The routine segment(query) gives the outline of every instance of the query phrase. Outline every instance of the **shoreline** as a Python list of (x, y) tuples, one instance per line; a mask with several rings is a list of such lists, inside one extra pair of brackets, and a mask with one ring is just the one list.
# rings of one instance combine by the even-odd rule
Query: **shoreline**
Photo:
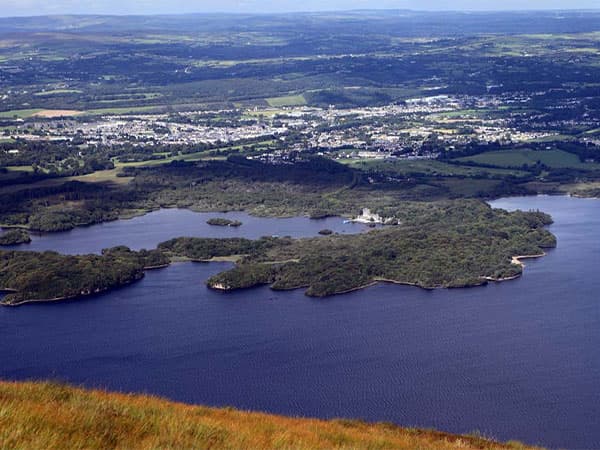
[[(522, 269), (521, 273), (512, 276), (500, 278), (495, 278), (487, 276), (480, 277), (481, 283), (458, 286), (423, 286), (417, 283), (400, 281), (378, 277), (367, 283), (359, 286), (330, 294), (321, 296), (310, 296), (305, 293), (308, 297), (319, 298), (324, 298), (347, 294), (369, 288), (382, 283), (413, 287), (424, 290), (431, 291), (448, 289), (465, 289), (485, 286), (489, 282), (499, 283), (507, 281), (513, 281), (522, 277), (524, 274)], [(310, 286), (301, 286), (284, 289), (272, 289), (273, 283), (262, 283), (262, 284), (250, 287), (228, 288), (221, 285), (206, 285), (211, 289), (222, 292), (231, 292), (244, 290), (254, 287), (267, 286), (274, 291), (290, 291), (302, 289), (306, 289)], [(547, 252), (542, 252), (541, 254), (512, 256), (512, 264), (520, 266), (523, 270), (526, 266), (521, 259), (538, 259), (547, 256)]]
[[(228, 262), (237, 263), (236, 257), (225, 257), (223, 258), (213, 258), (210, 260), (196, 260), (188, 258), (180, 258), (175, 261), (170, 261), (169, 263), (155, 266), (144, 267), (141, 277), (127, 282), (123, 284), (88, 293), (54, 298), (50, 299), (37, 299), (23, 300), (16, 303), (10, 303), (0, 302), (0, 306), (11, 307), (16, 307), (28, 304), (41, 303), (52, 303), (75, 300), (101, 294), (116, 289), (130, 285), (144, 278), (145, 271), (158, 270), (169, 267), (174, 263), (179, 262), (205, 263), (216, 262)], [(509, 277), (499, 278), (495, 278), (487, 276), (480, 277), (483, 283), (455, 287), (449, 286), (435, 286), (437, 287), (424, 286), (413, 282), (401, 281), (378, 277), (367, 283), (359, 286), (330, 294), (321, 296), (309, 296), (316, 298), (323, 298), (347, 294), (369, 288), (382, 283), (413, 287), (429, 291), (447, 289), (479, 287), (484, 285), (488, 282), (493, 282), (497, 283), (507, 281), (513, 281), (523, 276), (523, 269), (520, 273)], [(527, 266), (520, 260), (533, 259), (538, 259), (547, 256), (546, 251), (540, 254), (512, 256), (511, 263), (524, 269)], [(227, 288), (221, 285), (206, 285), (211, 289), (223, 292), (230, 292), (247, 289), (247, 287), (237, 288)], [(307, 289), (309, 286), (301, 286), (285, 289), (274, 289), (271, 287), (273, 283), (265, 283), (261, 285), (269, 285), (270, 289), (277, 291), (288, 291), (300, 289)], [(13, 289), (0, 289), (0, 293), (17, 293), (20, 291)]]
[(547, 253), (543, 251), (542, 254), (513, 256), (512, 259), (511, 263), (515, 265), (517, 265), (523, 268), (527, 267), (526, 266), (521, 260), (528, 259), (538, 259), (547, 256)]
[[(143, 279), (146, 273), (142, 272), (142, 275), (138, 278), (131, 280), (119, 285), (109, 287), (92, 292), (81, 294), (60, 297), (49, 299), (28, 299), (13, 303), (5, 303), (4, 301), (0, 302), (0, 306), (9, 307), (20, 307), (28, 304), (43, 303), (55, 303), (71, 301), (92, 297), (102, 294), (124, 287), (131, 285)], [(0, 291), (1, 292), (17, 293), (20, 291), (4, 289)]]
[[(89, 227), (117, 221), (127, 221), (145, 216), (149, 214), (165, 210), (179, 210), (188, 211), (201, 214), (207, 214), (211, 213), (220, 214), (242, 213), (257, 218), (275, 219), (304, 218), (317, 221), (327, 218), (337, 218), (352, 223), (366, 225), (386, 226), (386, 222), (378, 221), (372, 222), (364, 219), (354, 218), (350, 215), (346, 213), (336, 213), (328, 214), (322, 217), (313, 217), (309, 214), (305, 213), (289, 214), (265, 214), (257, 213), (251, 209), (216, 209), (206, 208), (182, 207), (175, 205), (152, 207), (119, 211), (115, 218), (103, 220), (86, 224), (77, 224), (72, 228), (66, 230), (46, 231), (33, 230), (26, 224), (0, 224), (0, 229), (20, 229), (28, 231), (35, 235), (49, 235), (53, 234), (66, 233), (75, 229)], [(482, 200), (493, 208), (500, 208), (489, 204), (498, 200), (517, 197), (570, 197), (582, 199), (593, 199), (600, 200), (600, 197), (588, 196), (584, 196), (568, 192), (559, 192), (555, 193), (535, 193), (504, 197), (490, 197)]]
[(488, 281), (497, 283), (507, 281), (512, 281), (521, 278), (524, 274), (524, 270), (526, 266), (521, 260), (524, 259), (538, 259), (547, 256), (547, 252), (543, 252), (540, 254), (532, 255), (528, 255), (512, 256), (511, 264), (521, 267), (521, 273), (512, 276), (500, 278), (486, 277), (482, 278)]
[(148, 271), (157, 270), (169, 267), (172, 264), (170, 263), (166, 263), (168, 264), (163, 264), (161, 265), (144, 267), (142, 270), (144, 271)]
[[(304, 218), (313, 221), (317, 221), (329, 218), (338, 218), (343, 221), (347, 220), (353, 223), (358, 223), (367, 225), (373, 222), (363, 222), (351, 220), (349, 215), (345, 214), (331, 214), (324, 217), (313, 217), (309, 214), (304, 213), (280, 215), (274, 214), (258, 214), (249, 209), (244, 209), (240, 210), (236, 209), (229, 210), (205, 209), (199, 209), (191, 207), (181, 207), (174, 205), (151, 208), (127, 210), (119, 212), (116, 217), (89, 223), (79, 223), (68, 229), (54, 230), (45, 231), (39, 230), (34, 230), (27, 224), (0, 224), (0, 230), (13, 230), (18, 229), (26, 231), (36, 236), (52, 235), (56, 234), (67, 233), (76, 229), (97, 226), (118, 221), (129, 221), (146, 216), (150, 214), (162, 211), (169, 211), (176, 210), (187, 211), (199, 214), (233, 214), (238, 213), (245, 214), (253, 218), (266, 219), (281, 219)], [(238, 225), (223, 225), (222, 228), (238, 228), (244, 224)], [(385, 225), (380, 222), (376, 222), (376, 225)], [(217, 227), (220, 225), (210, 225)]]

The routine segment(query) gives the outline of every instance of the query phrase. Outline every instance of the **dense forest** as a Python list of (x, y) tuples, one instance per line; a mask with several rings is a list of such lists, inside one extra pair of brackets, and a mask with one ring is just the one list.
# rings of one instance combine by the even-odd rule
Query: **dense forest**
[(51, 180), (25, 185), (20, 190), (9, 187), (0, 190), (0, 223), (12, 226), (23, 226), (35, 231), (47, 232), (68, 230), (75, 227), (113, 220), (132, 213), (170, 207), (187, 208), (200, 211), (246, 211), (258, 216), (282, 216), (303, 215), (317, 218), (332, 215), (352, 216), (368, 205), (375, 213), (404, 201), (426, 201), (465, 197), (488, 198), (505, 195), (534, 193), (523, 183), (528, 180), (490, 180), (484, 176), (479, 180), (441, 177), (417, 173), (406, 173), (389, 181), (390, 175), (384, 171), (352, 168), (323, 157), (307, 155), (294, 163), (272, 164), (249, 160), (241, 156), (230, 156), (225, 160), (191, 162), (177, 161), (155, 167), (125, 167), (120, 178), (131, 182), (87, 182), (67, 179)]
[(125, 247), (117, 247), (103, 251), (102, 255), (68, 256), (52, 252), (39, 252), (0, 251), (0, 290), (8, 292), (1, 304), (12, 306), (34, 301), (47, 301), (78, 298), (96, 294), (137, 281), (143, 277), (145, 269), (163, 266), (168, 263), (168, 259), (158, 251), (146, 251), (134, 252)]
[(456, 200), (429, 203), (407, 202), (385, 210), (386, 214), (397, 219), (400, 224), (354, 235), (325, 234), (321, 237), (301, 239), (266, 237), (256, 240), (240, 238), (219, 239), (207, 238), (176, 238), (160, 244), (156, 250), (135, 252), (125, 247), (117, 247), (103, 251), (102, 255), (65, 256), (52, 252), (1, 251), (0, 287), (9, 293), (3, 300), (4, 305), (16, 305), (28, 302), (75, 298), (95, 294), (139, 280), (146, 270), (167, 265), (174, 259), (205, 261), (218, 257), (237, 257), (238, 263), (235, 267), (208, 280), (208, 285), (217, 289), (229, 290), (269, 284), (275, 289), (307, 288), (307, 295), (321, 297), (356, 289), (377, 281), (387, 281), (410, 284), (426, 288), (473, 286), (520, 275), (522, 268), (511, 261), (514, 255), (542, 255), (543, 249), (554, 247), (557, 241), (544, 227), (551, 223), (551, 217), (541, 212), (509, 212), (494, 209), (477, 200)]
[[(312, 157), (292, 165), (271, 165), (231, 156), (227, 161), (177, 162), (154, 168), (131, 168), (124, 171), (124, 175), (134, 178), (134, 182), (126, 184), (67, 181), (60, 183), (27, 187), (17, 191), (10, 189), (0, 195), (0, 220), (3, 224), (25, 226), (36, 231), (64, 231), (79, 226), (117, 219), (121, 215), (133, 210), (148, 210), (164, 207), (180, 207), (202, 210), (218, 211), (247, 210), (257, 215), (319, 215), (349, 213), (361, 207), (358, 199), (372, 196), (359, 172), (324, 158)], [(345, 189), (360, 188), (351, 196), (345, 195)]]
[(31, 242), (31, 238), (29, 234), (26, 230), (18, 229), (10, 230), (0, 234), (0, 246), (9, 246), (23, 244)]
[(238, 227), (242, 225), (242, 222), (237, 220), (232, 220), (224, 218), (212, 218), (208, 220), (207, 219), (207, 224), (212, 225), (210, 226), (234, 227)]
[(474, 286), (493, 280), (498, 280), (518, 276), (523, 268), (511, 262), (514, 255), (541, 255), (544, 248), (555, 247), (556, 239), (543, 227), (551, 223), (550, 217), (540, 212), (507, 212), (493, 209), (478, 201), (456, 201), (409, 207), (407, 211), (397, 211), (398, 215), (406, 220), (405, 224), (351, 236), (343, 235), (304, 239), (278, 238), (264, 238), (258, 241), (238, 240), (215, 240), (196, 238), (180, 238), (161, 244), (160, 249), (174, 255), (203, 260), (218, 256), (245, 255), (236, 267), (210, 279), (208, 283), (210, 287), (226, 290), (245, 288), (261, 284), (270, 284), (273, 289), (291, 289), (305, 287), (307, 295), (320, 297), (348, 291), (381, 280), (415, 285), (426, 288)]

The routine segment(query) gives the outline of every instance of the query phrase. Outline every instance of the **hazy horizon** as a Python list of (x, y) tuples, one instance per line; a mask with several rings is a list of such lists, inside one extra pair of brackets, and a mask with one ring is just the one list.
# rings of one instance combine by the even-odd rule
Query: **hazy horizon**
[(5, 0), (0, 17), (59, 15), (145, 15), (211, 13), (261, 13), (321, 12), (334, 11), (404, 9), (429, 12), (440, 11), (458, 11), (481, 12), (506, 11), (550, 10), (583, 10), (600, 8), (596, 0), (576, 0), (568, 2), (564, 0), (530, 0), (526, 2), (519, 0), (492, 0), (484, 2), (472, 0), (457, 0), (449, 7), (447, 2), (439, 0), (377, 0), (373, 1), (359, 0), (306, 0), (301, 2), (297, 0), (282, 1), (268, 0), (204, 0), (200, 1), (166, 0), (153, 1), (147, 0), (100, 0), (96, 1), (58, 0), (51, 3), (35, 0)]

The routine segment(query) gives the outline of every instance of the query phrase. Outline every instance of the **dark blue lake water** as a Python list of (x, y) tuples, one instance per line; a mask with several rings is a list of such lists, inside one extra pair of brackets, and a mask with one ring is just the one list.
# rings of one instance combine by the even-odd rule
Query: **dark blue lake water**
[[(558, 237), (560, 245), (545, 258), (528, 262), (523, 279), (474, 289), (429, 291), (404, 286), (380, 285), (353, 294), (318, 300), (305, 297), (301, 291), (274, 292), (265, 287), (227, 295), (205, 289), (204, 281), (226, 264), (180, 264), (150, 273), (138, 284), (90, 299), (60, 304), (0, 309), (0, 377), (6, 379), (54, 378), (88, 386), (161, 395), (180, 401), (306, 416), (358, 418), (461, 432), (477, 431), (500, 440), (517, 439), (534, 444), (567, 448), (600, 448), (600, 201), (558, 197), (533, 197), (499, 200), (493, 205), (509, 209), (539, 209), (552, 213), (557, 223), (550, 228)], [(177, 235), (182, 228), (176, 213), (164, 226)], [(126, 227), (132, 222), (114, 222), (111, 233), (119, 233), (119, 223)], [(98, 239), (95, 228), (88, 228), (92, 239)], [(55, 248), (71, 248), (67, 242)], [(61, 235), (51, 236), (57, 244)], [(95, 249), (93, 241), (86, 251)]]

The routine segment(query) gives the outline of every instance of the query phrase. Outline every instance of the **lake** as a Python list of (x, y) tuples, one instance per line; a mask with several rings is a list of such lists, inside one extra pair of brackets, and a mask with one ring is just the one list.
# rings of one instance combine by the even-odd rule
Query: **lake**
[[(560, 245), (543, 259), (528, 261), (524, 277), (514, 281), (468, 289), (427, 291), (411, 287), (381, 284), (362, 291), (324, 299), (309, 299), (301, 291), (275, 292), (266, 287), (227, 294), (207, 290), (204, 280), (229, 266), (225, 263), (179, 264), (149, 274), (137, 284), (93, 298), (73, 302), (0, 309), (1, 379), (55, 379), (112, 390), (152, 393), (180, 401), (304, 416), (361, 418), (372, 421), (389, 421), (408, 426), (431, 427), (458, 433), (478, 432), (500, 440), (517, 439), (532, 444), (568, 448), (600, 448), (600, 201), (562, 197), (529, 197), (497, 200), (492, 205), (508, 209), (539, 209), (552, 214), (556, 222), (551, 228)], [(161, 232), (149, 239), (145, 228), (118, 234), (135, 221), (121, 221), (62, 234), (42, 236), (33, 246), (53, 238), (58, 250), (79, 253), (96, 251), (107, 242), (146, 246), (181, 234), (184, 226), (173, 211), (159, 212)], [(261, 225), (263, 219), (253, 219), (266, 234), (295, 234), (291, 227), (284, 230)], [(250, 233), (249, 218), (239, 230), (214, 230), (219, 233)], [(78, 234), (82, 249), (59, 239)], [(313, 231), (341, 223), (339, 218), (336, 223), (315, 225)], [(101, 230), (110, 230), (107, 238)]]
[[(282, 236), (305, 237), (317, 236), (319, 231), (327, 229), (343, 234), (364, 232), (369, 229), (366, 225), (358, 223), (346, 223), (341, 217), (330, 217), (316, 220), (305, 217), (279, 218), (258, 218), (242, 212), (214, 213), (200, 213), (182, 209), (161, 209), (145, 215), (126, 220), (120, 220), (84, 227), (79, 227), (67, 232), (55, 233), (31, 234), (32, 243), (23, 245), (3, 247), (7, 249), (38, 251), (52, 250), (65, 254), (76, 254), (99, 253), (103, 249), (125, 244), (133, 250), (152, 249), (162, 242), (179, 236), (219, 238), (244, 237), (251, 239), (257, 239), (264, 236)], [(218, 217), (241, 221), (243, 226), (235, 227), (210, 226), (206, 223), (210, 218)]]

